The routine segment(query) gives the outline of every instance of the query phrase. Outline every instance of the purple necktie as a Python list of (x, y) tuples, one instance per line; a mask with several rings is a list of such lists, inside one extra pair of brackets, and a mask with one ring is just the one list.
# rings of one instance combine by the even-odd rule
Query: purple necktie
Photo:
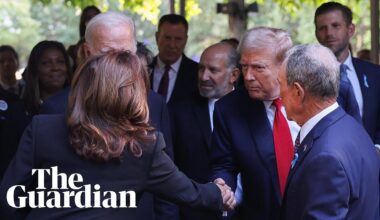
[(159, 86), (158, 91), (159, 94), (165, 97), (167, 97), (168, 88), (169, 82), (169, 72), (171, 67), (169, 66), (171, 65), (165, 65), (165, 70), (160, 82)]

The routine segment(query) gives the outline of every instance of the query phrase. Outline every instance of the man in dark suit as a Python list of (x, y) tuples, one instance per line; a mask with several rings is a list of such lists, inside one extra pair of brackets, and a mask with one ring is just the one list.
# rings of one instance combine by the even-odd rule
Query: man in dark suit
[(316, 29), (315, 31), (318, 42), (332, 50), (338, 60), (346, 69), (347, 77), (344, 76), (342, 71), (341, 79), (348, 78), (347, 82), (350, 84), (354, 94), (353, 103), (358, 111), (354, 112), (347, 108), (348, 99), (344, 97), (345, 84), (342, 81), (338, 98), (338, 102), (346, 112), (355, 117), (355, 113), (377, 147), (380, 147), (380, 101), (379, 97), (380, 93), (380, 66), (372, 64), (368, 62), (359, 59), (353, 58), (349, 48), (349, 42), (355, 31), (355, 26), (352, 22), (352, 11), (347, 7), (335, 2), (329, 2), (321, 5), (316, 11), (314, 20)]
[(197, 63), (188, 58), (184, 55), (184, 51), (187, 40), (188, 24), (185, 18), (182, 16), (174, 14), (169, 14), (161, 17), (158, 26), (158, 30), (156, 33), (156, 40), (159, 52), (151, 65), (152, 69), (151, 76), (151, 85), (153, 90), (165, 97), (169, 107), (174, 103), (186, 98), (197, 92), (197, 75), (198, 67)]
[(293, 144), (299, 130), (298, 124), (286, 121), (284, 108), (280, 105), (281, 101), (279, 97), (280, 88), (277, 80), (279, 67), (287, 50), (293, 45), (289, 34), (283, 30), (264, 27), (250, 29), (244, 36), (239, 46), (240, 62), (244, 79), (245, 88), (238, 89), (223, 97), (216, 103), (214, 113), (214, 129), (211, 141), (211, 155), (213, 174), (212, 179), (218, 181), (220, 177), (235, 190), (237, 174), (241, 172), (242, 196), (242, 219), (278, 219), (282, 197), (287, 175), (293, 155)]
[[(135, 37), (135, 28), (132, 20), (122, 14), (111, 12), (106, 13), (102, 13), (94, 17), (87, 25), (85, 36), (85, 51), (89, 57), (90, 56), (111, 50), (128, 50), (132, 52), (136, 52), (136, 47), (137, 43)], [(163, 98), (151, 91), (148, 97), (148, 102), (150, 113), (150, 120), (152, 125), (164, 134), (165, 142), (167, 143), (165, 151), (172, 159), (173, 155), (170, 131), (170, 126), (169, 117), (165, 101)], [(141, 200), (141, 201), (138, 211), (142, 219), (175, 219), (178, 215), (178, 211), (176, 206), (165, 202), (158, 198), (154, 198), (150, 193), (145, 193)], [(41, 114), (50, 114), (63, 113), (66, 111), (69, 92), (69, 87), (63, 91), (45, 102), (41, 109)], [(153, 198), (155, 202), (153, 204)]]
[[(233, 90), (235, 82), (239, 75), (239, 70), (237, 67), (239, 57), (235, 49), (230, 45), (226, 43), (217, 43), (205, 49), (201, 56), (198, 73), (198, 84), (199, 92), (195, 93), (192, 97), (174, 104), (170, 110), (172, 126), (173, 143), (175, 155), (175, 162), (179, 169), (192, 179), (203, 184), (209, 182), (211, 173), (210, 163), (210, 139), (213, 126), (212, 120), (213, 116), (214, 105), (216, 101)], [(195, 210), (181, 205), (180, 210), (181, 220), (205, 220), (218, 219), (219, 213), (215, 212)], [(196, 156), (196, 162), (193, 161)]]
[(375, 220), (379, 219), (379, 181), (380, 163), (372, 141), (362, 126), (355, 119), (350, 116), (337, 104), (336, 99), (339, 89), (339, 63), (332, 52), (326, 47), (315, 44), (301, 45), (294, 48), (280, 69), (279, 81), (281, 86), (281, 96), (289, 119), (296, 121), (301, 127), (295, 146), (295, 156), (288, 179), (282, 210), (282, 219), (292, 220), (313, 219), (329, 220), (344, 219), (362, 219)]

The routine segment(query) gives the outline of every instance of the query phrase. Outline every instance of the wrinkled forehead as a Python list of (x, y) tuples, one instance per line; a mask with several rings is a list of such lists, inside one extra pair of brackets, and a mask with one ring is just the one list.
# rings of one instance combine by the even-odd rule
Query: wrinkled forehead
[(241, 51), (240, 58), (240, 62), (250, 63), (263, 61), (261, 62), (267, 62), (271, 61), (272, 62), (276, 61), (276, 51), (274, 47), (269, 46), (267, 47), (258, 47), (252, 48), (254, 47), (244, 49)]
[(134, 53), (136, 52), (136, 41), (135, 41), (133, 33), (127, 29), (126, 29), (107, 28), (95, 33), (92, 39), (92, 42), (89, 42), (89, 46), (92, 47), (93, 51), (96, 53), (103, 53), (112, 50), (128, 50)]

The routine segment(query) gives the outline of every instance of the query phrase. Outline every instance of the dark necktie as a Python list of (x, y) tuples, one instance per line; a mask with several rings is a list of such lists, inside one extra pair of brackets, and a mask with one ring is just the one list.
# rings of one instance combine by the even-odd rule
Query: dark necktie
[(299, 132), (296, 138), (295, 143), (294, 151), (297, 152), (298, 152), (298, 151), (300, 147), (300, 132)]
[(340, 84), (339, 95), (337, 99), (337, 101), (339, 104), (346, 112), (348, 114), (355, 118), (359, 123), (363, 123), (362, 122), (359, 109), (358, 104), (355, 97), (353, 88), (351, 83), (348, 78), (347, 73), (347, 69), (348, 69), (347, 65), (343, 64), (341, 64), (340, 69)]
[(296, 138), (294, 146), (294, 157), (292, 162), (291, 163), (291, 168), (295, 168), (294, 167), (299, 157), (300, 140), (300, 132), (299, 132)]
[(160, 82), (158, 90), (158, 93), (166, 98), (167, 96), (169, 81), (169, 72), (171, 67), (169, 66), (171, 65), (165, 65), (165, 70)]
[(291, 163), (294, 157), (294, 148), (288, 123), (281, 111), (282, 103), (280, 99), (273, 100), (273, 104), (276, 108), (273, 127), (273, 131), (275, 152), (276, 158), (277, 168), (280, 186), (281, 195), (283, 195), (287, 178), (291, 165)]

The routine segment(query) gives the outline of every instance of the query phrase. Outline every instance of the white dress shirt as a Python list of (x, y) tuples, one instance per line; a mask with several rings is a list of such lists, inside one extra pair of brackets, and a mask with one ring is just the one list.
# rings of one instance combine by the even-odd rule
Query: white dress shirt
[[(273, 126), (276, 108), (273, 104), (272, 106), (273, 101), (263, 101), (266, 111), (268, 119), (270, 123), (272, 129), (273, 131)], [(288, 122), (288, 124), (292, 138), (293, 144), (294, 144), (296, 138), (300, 130), (300, 127), (296, 122), (287, 120)], [(284, 106), (282, 106), (281, 111), (285, 118), (287, 118), (287, 115)]]
[(339, 105), (336, 101), (334, 104), (326, 108), (311, 118), (301, 127), (300, 134), (300, 144), (307, 135), (314, 127), (318, 122), (333, 111), (338, 108)]
[(208, 106), (210, 120), (211, 130), (212, 132), (214, 127), (213, 124), (213, 115), (215, 104), (215, 102), (219, 99), (209, 99), (208, 102)]
[[(166, 100), (167, 103), (169, 101), (173, 91), (178, 73), (179, 68), (182, 60), (182, 55), (176, 62), (170, 65), (171, 67), (169, 71), (169, 82)], [(165, 71), (165, 65), (160, 59), (158, 55), (157, 57), (157, 62), (155, 68), (154, 66), (153, 85), (153, 89), (156, 93), (158, 91), (161, 79), (162, 78)]]

